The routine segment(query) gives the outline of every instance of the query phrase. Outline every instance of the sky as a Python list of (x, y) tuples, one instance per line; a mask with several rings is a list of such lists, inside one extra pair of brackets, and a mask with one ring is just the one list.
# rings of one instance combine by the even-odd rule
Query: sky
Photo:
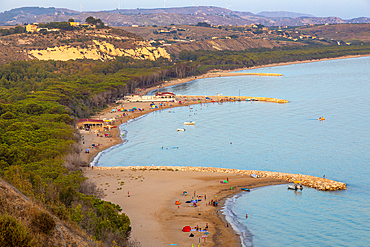
[(150, 8), (174, 7), (195, 6), (216, 6), (226, 8), (236, 11), (244, 11), (251, 12), (255, 14), (262, 11), (285, 11), (309, 14), (319, 17), (325, 17), (334, 16), (346, 19), (358, 17), (370, 17), (370, 0), (180, 0), (129, 0), (105, 0), (101, 1), (87, 0), (0, 0), (0, 12), (6, 11), (15, 8), (30, 6), (68, 8), (68, 9), (88, 11), (111, 10), (119, 8), (123, 9)]

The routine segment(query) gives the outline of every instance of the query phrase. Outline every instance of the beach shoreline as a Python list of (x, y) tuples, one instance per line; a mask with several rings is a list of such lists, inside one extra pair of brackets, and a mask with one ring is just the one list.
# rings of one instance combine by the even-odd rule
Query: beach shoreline
[[(85, 176), (95, 183), (104, 191), (106, 200), (119, 205), (130, 218), (132, 227), (132, 237), (147, 246), (162, 246), (171, 243), (183, 243), (179, 246), (189, 246), (197, 243), (180, 230), (186, 226), (195, 227), (208, 225), (212, 240), (208, 239), (207, 242), (203, 242), (201, 246), (242, 246), (241, 237), (232, 227), (232, 222), (228, 222), (225, 215), (222, 211), (227, 199), (242, 193), (249, 193), (242, 190), (242, 188), (252, 189), (260, 187), (291, 183), (298, 180), (305, 184), (310, 180), (325, 183), (339, 183), (332, 180), (305, 175), (263, 171), (231, 169), (210, 167), (154, 166), (97, 167), (83, 169)], [(198, 203), (195, 207), (185, 201), (201, 198), (203, 202)], [(199, 232), (194, 232), (195, 236), (200, 239), (207, 238)], [(160, 237), (154, 236), (155, 232), (170, 232)], [(181, 210), (179, 205), (177, 210), (175, 203), (177, 201), (181, 202)], [(219, 204), (215, 207), (211, 204), (214, 199)], [(153, 231), (148, 225), (160, 230)], [(155, 202), (155, 205), (148, 205), (148, 202)], [(184, 191), (187, 191), (188, 197), (184, 196)]]
[[(231, 227), (226, 228), (225, 224), (227, 224), (225, 217), (219, 210), (224, 204), (227, 198), (231, 197), (242, 192), (238, 191), (223, 190), (216, 186), (219, 190), (219, 205), (217, 209), (212, 210), (213, 214), (208, 214), (206, 220), (212, 221), (215, 226), (212, 241), (207, 242), (205, 246), (241, 246), (240, 237)], [(102, 139), (97, 137), (93, 134), (80, 131), (86, 143), (100, 143), (99, 148), (93, 150), (88, 154), (80, 154), (86, 162), (91, 163), (96, 156), (103, 151), (123, 143), (125, 138), (120, 132), (118, 128), (110, 130), (111, 137)], [(248, 68), (244, 68), (228, 71), (217, 72), (213, 71), (201, 76), (179, 79), (164, 83), (162, 87), (167, 87), (192, 81), (198, 79), (203, 79), (207, 78), (229, 76), (228, 73), (244, 70), (249, 70), (259, 68), (281, 66), (295, 64), (316, 62), (330, 60), (344, 59), (369, 56), (367, 55), (361, 55), (357, 56), (349, 56), (327, 59), (300, 61), (294, 62), (273, 64)], [(121, 125), (126, 123), (130, 120), (134, 120), (151, 112), (148, 102), (132, 102), (128, 103), (123, 103), (128, 110), (130, 107), (140, 105), (146, 111), (132, 113), (124, 118), (118, 119), (116, 125)], [(258, 179), (256, 180), (252, 179), (251, 183), (244, 183), (251, 188), (286, 183), (288, 182), (281, 178), (272, 178), (268, 182)], [(109, 110), (114, 106), (109, 107), (96, 116), (100, 119), (106, 117), (114, 116), (117, 113), (113, 113)], [(139, 220), (140, 222), (144, 216), (140, 214), (130, 212), (128, 215), (133, 222)], [(133, 223), (133, 236), (140, 242), (140, 238), (147, 238), (137, 232), (138, 225)], [(120, 205), (124, 210), (128, 203), (119, 201), (118, 204), (115, 199), (108, 196), (104, 199)], [(94, 171), (89, 168), (84, 169), (85, 176), (91, 172), (99, 173), (100, 169), (105, 170), (100, 167), (94, 167)], [(169, 198), (165, 206), (160, 210), (170, 212), (172, 208), (169, 202), (174, 198)], [(140, 94), (145, 94), (159, 88), (153, 87), (141, 91)], [(157, 110), (162, 110), (184, 105), (167, 105)], [(232, 245), (228, 245), (225, 241), (230, 238), (231, 233), (233, 237)], [(93, 182), (98, 182), (96, 177), (88, 176)], [(162, 226), (171, 227), (165, 222), (161, 221)], [(178, 221), (172, 219), (173, 224), (178, 224)], [(177, 217), (182, 219), (186, 216), (182, 215)], [(219, 174), (218, 179), (225, 175)], [(136, 206), (133, 210), (140, 211)], [(155, 238), (153, 234), (148, 235)], [(117, 173), (120, 168), (117, 168), (116, 171)], [(177, 215), (172, 212), (172, 216)], [(144, 234), (149, 234), (145, 230)], [(192, 173), (192, 171), (188, 171), (187, 173)], [(183, 237), (179, 236), (180, 240)], [(191, 180), (194, 178), (188, 178)], [(160, 241), (164, 241), (162, 238)]]
[[(83, 171), (85, 175), (103, 189), (105, 196), (104, 200), (120, 205), (124, 213), (130, 217), (132, 228), (132, 239), (136, 239), (144, 246), (163, 246), (172, 243), (176, 243), (180, 246), (196, 246), (201, 239), (201, 246), (241, 246), (240, 236), (235, 232), (226, 220), (221, 211), (226, 199), (240, 193), (245, 193), (240, 188), (247, 188), (251, 189), (264, 186), (283, 184), (288, 182), (269, 177), (253, 178), (246, 174), (232, 173), (228, 171), (218, 172), (212, 168), (208, 170), (198, 171), (192, 168), (160, 167), (150, 166), (148, 167), (100, 167), (88, 168)], [(197, 226), (204, 230), (208, 224), (209, 237), (204, 237), (204, 232), (195, 231), (189, 232), (182, 232), (182, 228), (186, 226), (193, 228)], [(185, 202), (197, 198), (202, 200), (194, 207), (192, 203)], [(213, 206), (211, 201), (217, 201), (218, 206)], [(178, 206), (174, 204), (177, 200), (182, 203)], [(190, 232), (194, 234), (194, 238), (189, 237)], [(182, 195), (187, 190), (187, 196)]]

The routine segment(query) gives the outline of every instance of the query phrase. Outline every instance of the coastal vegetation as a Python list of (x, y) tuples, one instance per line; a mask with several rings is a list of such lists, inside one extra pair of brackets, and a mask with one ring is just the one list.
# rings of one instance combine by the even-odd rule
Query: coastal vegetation
[[(183, 51), (171, 61), (163, 58), (154, 61), (146, 60), (136, 60), (126, 57), (118, 57), (114, 60), (106, 62), (88, 60), (64, 61), (20, 61), (8, 63), (0, 66), (0, 173), (2, 178), (42, 205), (57, 217), (86, 232), (95, 240), (110, 246), (116, 244), (120, 246), (126, 245), (131, 230), (130, 221), (119, 206), (102, 200), (104, 194), (93, 185), (88, 183), (82, 173), (80, 167), (88, 165), (78, 158), (81, 150), (78, 144), (80, 137), (74, 125), (76, 119), (90, 116), (129, 93), (134, 93), (137, 89), (160, 85), (166, 80), (200, 75), (213, 70), (235, 69), (276, 63), (331, 58), (349, 55), (364, 55), (370, 53), (370, 44), (343, 46), (317, 46), (266, 48), (241, 51)], [(34, 222), (44, 234), (48, 234), (54, 223), (46, 215), (38, 215)], [(2, 213), (1, 220), (5, 224), (11, 224), (23, 234), (22, 238), (31, 243), (33, 239), (29, 237), (28, 230), (18, 224), (11, 218)], [(41, 227), (47, 221), (50, 227), (46, 230)]]
[(216, 69), (228, 70), (229, 69), (237, 69), (247, 67), (259, 66), (268, 64), (310, 60), (315, 60), (329, 58), (333, 58), (350, 55), (362, 55), (369, 54), (369, 50), (370, 44), (363, 45), (349, 46), (339, 46), (335, 45), (329, 46), (319, 46), (315, 45), (299, 47), (279, 47), (271, 49), (267, 48), (255, 49), (246, 50), (242, 52), (238, 51), (202, 51), (202, 50), (191, 52), (193, 51), (182, 51), (179, 55), (180, 60), (192, 61), (192, 65), (197, 67), (197, 72), (202, 73)]
[(25, 27), (21, 26), (17, 25), (19, 26), (13, 27), (15, 28), (4, 29), (0, 29), (0, 36), (12, 35), (13, 34), (24, 33), (25, 31)]

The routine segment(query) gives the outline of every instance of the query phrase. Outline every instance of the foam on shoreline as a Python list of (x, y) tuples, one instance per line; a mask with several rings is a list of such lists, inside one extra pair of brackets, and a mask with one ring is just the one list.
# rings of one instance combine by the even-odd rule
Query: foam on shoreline
[(232, 197), (226, 199), (222, 210), (221, 211), (225, 219), (231, 226), (233, 230), (236, 234), (240, 236), (240, 244), (244, 247), (248, 247), (253, 246), (253, 236), (251, 232), (244, 226), (239, 222), (238, 221), (236, 216), (233, 212), (231, 207), (235, 202), (237, 198), (241, 196), (242, 193), (238, 193), (240, 194), (235, 195)]

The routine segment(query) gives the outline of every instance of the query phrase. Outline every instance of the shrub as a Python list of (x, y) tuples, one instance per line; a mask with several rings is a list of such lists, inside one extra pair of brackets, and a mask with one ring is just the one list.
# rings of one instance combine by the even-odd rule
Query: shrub
[(36, 242), (30, 234), (27, 228), (25, 227), (13, 217), (8, 215), (1, 215), (0, 218), (0, 246), (17, 246), (28, 247), (37, 246)]
[(82, 184), (81, 182), (80, 192), (86, 195), (91, 195), (95, 196), (100, 199), (104, 197), (104, 191), (100, 188), (97, 187), (96, 184), (88, 180), (85, 180)]
[(54, 219), (52, 216), (45, 212), (41, 211), (35, 211), (31, 220), (31, 224), (38, 232), (43, 233), (49, 235), (54, 229), (56, 224)]

